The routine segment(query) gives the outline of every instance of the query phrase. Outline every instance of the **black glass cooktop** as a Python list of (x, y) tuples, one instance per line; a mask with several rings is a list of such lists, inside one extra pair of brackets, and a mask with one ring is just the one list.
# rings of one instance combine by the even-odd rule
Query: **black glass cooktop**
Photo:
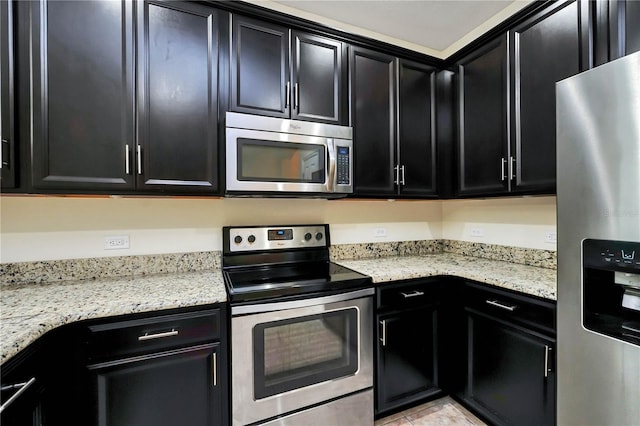
[(276, 298), (281, 300), (303, 296), (307, 297), (310, 293), (322, 293), (363, 288), (371, 285), (371, 278), (367, 276), (332, 262), (324, 261), (277, 265), (259, 266), (251, 266), (229, 270), (223, 272), (229, 296), (231, 302), (239, 302), (261, 300)]

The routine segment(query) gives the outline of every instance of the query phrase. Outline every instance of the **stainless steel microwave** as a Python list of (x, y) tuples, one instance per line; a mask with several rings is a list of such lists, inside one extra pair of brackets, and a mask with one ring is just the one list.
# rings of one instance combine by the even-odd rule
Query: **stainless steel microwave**
[(351, 127), (226, 112), (226, 194), (231, 195), (281, 195), (334, 197), (345, 196), (353, 192), (353, 147)]

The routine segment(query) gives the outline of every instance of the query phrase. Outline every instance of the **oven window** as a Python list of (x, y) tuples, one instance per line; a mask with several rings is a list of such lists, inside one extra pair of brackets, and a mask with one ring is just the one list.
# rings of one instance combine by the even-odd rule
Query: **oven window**
[(355, 374), (358, 368), (357, 308), (335, 311), (309, 316), (259, 324), (253, 328), (254, 350), (254, 369), (255, 399), (263, 398), (324, 381)]
[(243, 181), (289, 182), (304, 183), (325, 183), (325, 147), (321, 145), (258, 140), (238, 138), (238, 180)]

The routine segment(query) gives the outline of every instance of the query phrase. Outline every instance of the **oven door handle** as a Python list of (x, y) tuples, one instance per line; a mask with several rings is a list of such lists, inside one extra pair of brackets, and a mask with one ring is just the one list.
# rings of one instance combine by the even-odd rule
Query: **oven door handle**
[(232, 316), (276, 311), (307, 307), (321, 304), (325, 304), (350, 300), (370, 296), (375, 293), (374, 288), (371, 287), (350, 292), (327, 296), (316, 297), (291, 301), (253, 304), (249, 305), (232, 306), (231, 310)]

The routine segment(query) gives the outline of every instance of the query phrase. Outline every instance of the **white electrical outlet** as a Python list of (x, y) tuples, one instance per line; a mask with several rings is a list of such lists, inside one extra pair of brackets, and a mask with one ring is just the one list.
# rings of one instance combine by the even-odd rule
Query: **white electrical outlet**
[(373, 232), (374, 236), (375, 237), (380, 238), (385, 237), (387, 236), (387, 232), (386, 228), (382, 228), (382, 227), (380, 228), (375, 228)]
[(104, 250), (130, 249), (129, 238), (128, 234), (123, 236), (109, 236), (104, 238)]
[(475, 227), (477, 228), (471, 228), (470, 233), (471, 236), (474, 237), (484, 237), (484, 232), (483, 228), (479, 228)]
[(544, 242), (547, 243), (552, 244), (556, 244), (557, 242), (557, 233), (554, 231), (546, 231), (544, 235)]

